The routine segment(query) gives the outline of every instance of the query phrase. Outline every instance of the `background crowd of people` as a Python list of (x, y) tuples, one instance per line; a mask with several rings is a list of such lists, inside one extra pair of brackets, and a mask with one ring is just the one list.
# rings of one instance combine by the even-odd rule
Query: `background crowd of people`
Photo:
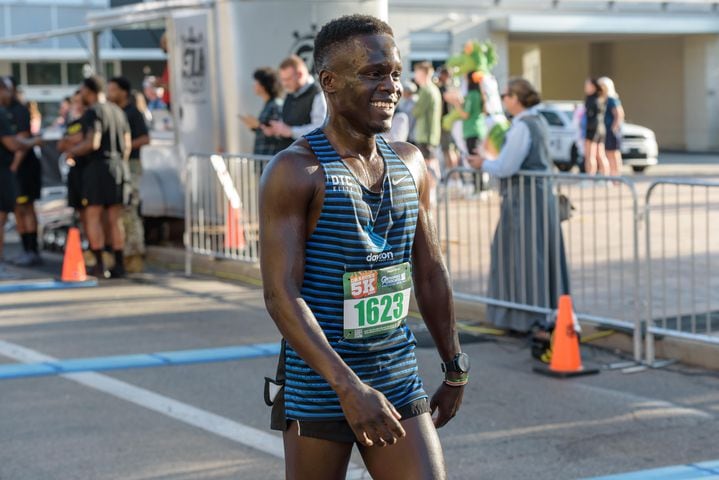
[[(431, 63), (426, 61), (413, 64), (412, 78), (403, 82), (401, 99), (396, 107), (391, 130), (384, 136), (390, 141), (407, 141), (416, 145), (424, 156), (436, 186), (438, 181), (448, 171), (459, 166), (471, 167), (479, 152), (480, 146), (489, 133), (487, 123), (486, 98), (475, 75), (471, 73), (464, 78), (454, 78), (449, 68), (442, 66), (436, 71)], [(257, 116), (247, 115), (242, 116), (243, 123), (255, 133), (254, 154), (273, 156), (302, 135), (322, 125), (326, 111), (324, 99), (311, 74), (301, 58), (293, 56), (284, 60), (277, 70), (270, 67), (259, 68), (253, 73), (256, 95), (263, 100), (262, 110)], [(587, 79), (584, 89), (585, 101), (576, 108), (574, 120), (584, 154), (584, 171), (588, 174), (619, 175), (622, 167), (621, 148), (621, 126), (624, 120), (624, 111), (611, 78)], [(459, 174), (447, 180), (448, 187), (455, 190), (460, 189), (474, 194), (485, 188), (482, 175), (477, 176), (477, 182), (467, 182)], [(446, 122), (451, 118), (450, 112), (456, 113), (460, 119), (457, 125)]]
[[(63, 134), (56, 146), (67, 169), (68, 205), (76, 211), (76, 218), (88, 241), (92, 255), (90, 259), (91, 273), (100, 278), (115, 278), (124, 276), (127, 271), (142, 271), (145, 250), (143, 222), (140, 216), (139, 180), (142, 174), (139, 149), (150, 143), (149, 130), (154, 114), (164, 111), (160, 118), (167, 118), (167, 105), (162, 99), (163, 92), (154, 77), (146, 77), (141, 92), (134, 90), (127, 78), (119, 76), (109, 79), (106, 90), (100, 77), (85, 78), (73, 95), (61, 101), (58, 117), (52, 122), (52, 127), (61, 129)], [(22, 240), (23, 253), (15, 258), (5, 260), (2, 249), (4, 228), (0, 228), (0, 262), (8, 262), (20, 266), (31, 266), (43, 263), (38, 250), (37, 221), (34, 204), (40, 197), (42, 178), (40, 152), (34, 150), (43, 143), (38, 136), (40, 120), (34, 120), (37, 127), (33, 132), (33, 102), (23, 103), (12, 78), (1, 78), (0, 83), (0, 227), (4, 227), (9, 212), (14, 212), (17, 230)]]
[(585, 96), (584, 109), (578, 109), (575, 115), (583, 133), (585, 158), (585, 172), (590, 175), (599, 174), (616, 176), (620, 174), (622, 163), (621, 150), (621, 126), (624, 120), (624, 111), (612, 80), (608, 77), (600, 77), (599, 79), (587, 78), (584, 87)]

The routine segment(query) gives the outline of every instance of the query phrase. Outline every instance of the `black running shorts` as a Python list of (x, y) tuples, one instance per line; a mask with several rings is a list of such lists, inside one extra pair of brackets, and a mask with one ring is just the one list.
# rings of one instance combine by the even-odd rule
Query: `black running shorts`
[(30, 204), (39, 199), (41, 195), (42, 179), (41, 164), (37, 157), (30, 152), (22, 162), (16, 174), (17, 180), (17, 184), (16, 201), (18, 205)]
[[(341, 443), (355, 443), (357, 440), (353, 431), (346, 420), (298, 420), (298, 431), (300, 436), (316, 438)], [(280, 392), (277, 396), (272, 408), (271, 419), (271, 428), (274, 430), (286, 431), (289, 427), (292, 420), (287, 420), (285, 416), (283, 394), (285, 392)], [(428, 402), (426, 398), (421, 398), (401, 407), (397, 409), (403, 420), (421, 415), (430, 411)]]
[(123, 204), (123, 187), (122, 178), (117, 179), (118, 173), (111, 167), (111, 163), (109, 159), (91, 159), (82, 169), (82, 198), (81, 203), (83, 207), (92, 206), (106, 206), (119, 205)]
[(68, 206), (77, 210), (83, 208), (82, 201), (82, 183), (83, 167), (76, 165), (69, 169), (67, 176), (67, 184)]
[(4, 212), (8, 213), (14, 210), (16, 198), (16, 179), (14, 174), (10, 171), (9, 164), (4, 165), (0, 163), (0, 212)]

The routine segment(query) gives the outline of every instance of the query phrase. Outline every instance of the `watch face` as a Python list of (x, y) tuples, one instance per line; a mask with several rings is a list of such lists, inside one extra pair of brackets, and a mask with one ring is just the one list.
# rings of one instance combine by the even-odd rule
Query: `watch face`
[(465, 373), (469, 371), (470, 367), (470, 363), (469, 356), (464, 353), (460, 353), (457, 358), (456, 363), (462, 373)]

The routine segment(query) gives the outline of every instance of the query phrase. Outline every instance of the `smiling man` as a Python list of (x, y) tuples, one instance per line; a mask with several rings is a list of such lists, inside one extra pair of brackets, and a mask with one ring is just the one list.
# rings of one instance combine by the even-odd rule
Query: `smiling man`
[[(261, 263), (267, 309), (284, 337), (277, 378), (282, 387), (273, 402), (272, 428), (283, 430), (287, 479), (343, 479), (355, 442), (373, 479), (446, 479), (443, 456), (436, 429), (446, 423), (458, 412), (470, 364), (457, 339), (448, 273), (444, 265), (429, 206), (428, 176), (422, 154), (408, 143), (387, 143), (379, 134), (387, 132), (401, 94), (401, 61), (390, 26), (374, 17), (354, 15), (331, 21), (322, 28), (315, 40), (315, 63), (330, 115), (322, 127), (304, 136), (274, 158), (263, 176), (260, 195), (260, 225)], [(413, 283), (421, 314), (435, 341), (446, 377), (429, 402), (417, 370), (414, 337), (406, 322)]]

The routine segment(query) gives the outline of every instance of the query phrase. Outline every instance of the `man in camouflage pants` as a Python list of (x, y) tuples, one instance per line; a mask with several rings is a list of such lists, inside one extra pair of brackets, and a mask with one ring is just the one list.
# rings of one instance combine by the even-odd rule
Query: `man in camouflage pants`
[(148, 130), (144, 117), (135, 106), (131, 98), (131, 84), (125, 77), (114, 77), (108, 83), (107, 94), (108, 100), (118, 105), (126, 114), (130, 128), (132, 143), (132, 150), (129, 161), (130, 179), (130, 198), (124, 210), (122, 218), (125, 231), (125, 267), (128, 273), (136, 273), (142, 271), (143, 265), (143, 256), (145, 251), (143, 222), (139, 214), (140, 197), (139, 192), (139, 186), (142, 170), (139, 151), (142, 146), (150, 143)]

